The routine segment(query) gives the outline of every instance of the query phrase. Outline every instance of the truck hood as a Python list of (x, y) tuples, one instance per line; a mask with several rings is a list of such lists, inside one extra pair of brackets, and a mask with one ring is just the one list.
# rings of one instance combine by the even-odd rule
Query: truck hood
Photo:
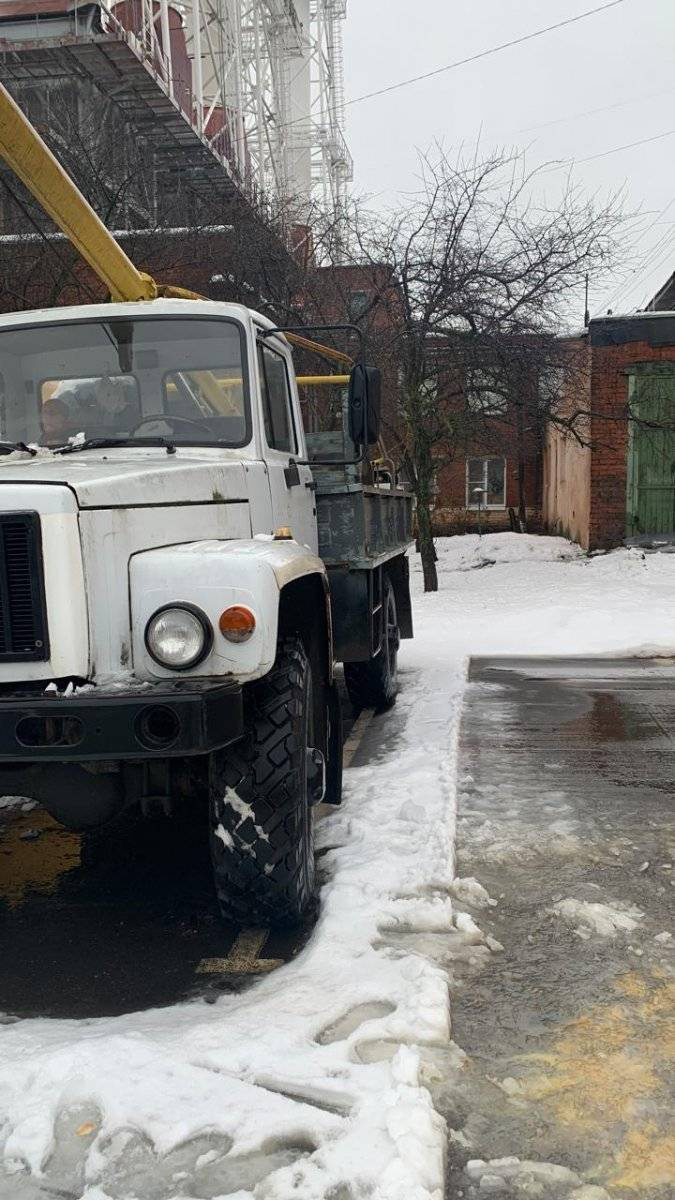
[(0, 511), (4, 485), (64, 485), (75, 495), (79, 509), (154, 507), (191, 504), (247, 502), (245, 470), (239, 451), (220, 451), (201, 454), (193, 450), (168, 454), (162, 446), (139, 449), (110, 449), (77, 451), (67, 455), (41, 454), (31, 457), (21, 452), (0, 458)]

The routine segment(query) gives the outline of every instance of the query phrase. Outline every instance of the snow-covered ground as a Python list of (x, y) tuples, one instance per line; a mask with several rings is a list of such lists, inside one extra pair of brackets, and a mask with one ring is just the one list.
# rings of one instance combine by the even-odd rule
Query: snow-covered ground
[(439, 594), (422, 595), (420, 566), (414, 561), (416, 639), (402, 647), (402, 692), (392, 717), (401, 736), (375, 762), (347, 771), (344, 806), (322, 822), (319, 835), (326, 875), (320, 920), (307, 947), (295, 960), (240, 994), (222, 996), (214, 1006), (197, 1001), (160, 1010), (95, 1021), (23, 1021), (4, 1026), (0, 1040), (0, 1144), (8, 1177), (0, 1178), (0, 1196), (27, 1197), (28, 1172), (45, 1174), (65, 1195), (98, 1199), (231, 1197), (237, 1200), (441, 1200), (445, 1131), (424, 1085), (428, 1059), (450, 1038), (447, 978), (421, 951), (424, 932), (453, 930), (469, 942), (482, 936), (469, 915), (456, 910), (477, 884), (452, 885), (455, 802), (455, 754), (462, 693), (469, 655), (675, 654), (675, 557), (623, 551), (589, 559), (564, 540), (504, 534), (439, 541)]

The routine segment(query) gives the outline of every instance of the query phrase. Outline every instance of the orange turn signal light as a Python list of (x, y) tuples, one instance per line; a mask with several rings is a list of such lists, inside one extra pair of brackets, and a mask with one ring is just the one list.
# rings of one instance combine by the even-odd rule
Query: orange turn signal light
[(252, 611), (245, 606), (235, 605), (224, 610), (219, 619), (219, 628), (222, 635), (229, 641), (235, 643), (242, 643), (249, 639), (253, 633), (256, 625), (256, 620)]

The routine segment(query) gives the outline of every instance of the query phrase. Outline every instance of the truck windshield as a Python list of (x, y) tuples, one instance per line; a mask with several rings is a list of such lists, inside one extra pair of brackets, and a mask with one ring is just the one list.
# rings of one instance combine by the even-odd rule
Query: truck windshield
[(175, 444), (243, 446), (250, 440), (250, 413), (243, 363), (243, 331), (233, 320), (165, 317), (43, 324), (0, 331), (0, 440), (56, 447), (64, 445), (69, 438), (106, 439), (145, 443), (170, 439)]

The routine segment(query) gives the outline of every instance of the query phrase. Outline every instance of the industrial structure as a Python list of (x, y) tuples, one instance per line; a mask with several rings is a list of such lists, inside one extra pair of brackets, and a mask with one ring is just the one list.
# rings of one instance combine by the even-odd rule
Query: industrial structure
[[(236, 193), (289, 225), (304, 221), (313, 198), (335, 213), (343, 202), (353, 169), (344, 136), (342, 22), (347, 12), (345, 0), (82, 0), (4, 0), (0, 5), (0, 77), (36, 120), (41, 116), (45, 133), (51, 131), (51, 113), (41, 108), (55, 92), (60, 107), (64, 90), (77, 90), (78, 112), (96, 110), (98, 124), (103, 102), (131, 127), (165, 177), (172, 173), (201, 195)], [(138, 194), (136, 201), (141, 210), (153, 197)]]

